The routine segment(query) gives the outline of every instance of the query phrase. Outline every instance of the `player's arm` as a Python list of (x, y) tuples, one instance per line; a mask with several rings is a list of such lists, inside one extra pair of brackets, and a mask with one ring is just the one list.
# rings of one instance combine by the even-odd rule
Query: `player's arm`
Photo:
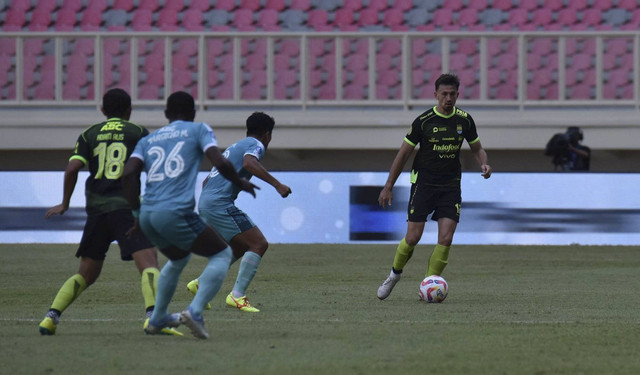
[(231, 163), (223, 156), (218, 147), (214, 146), (210, 146), (205, 151), (205, 155), (221, 174), (223, 176), (234, 184), (240, 187), (240, 189), (249, 193), (254, 197), (256, 196), (255, 189), (259, 189), (259, 188), (245, 179), (240, 177)]
[(267, 171), (259, 160), (254, 155), (250, 154), (246, 154), (243, 158), (243, 168), (249, 172), (253, 175), (264, 181), (274, 187), (280, 195), (284, 198), (291, 194), (291, 190), (289, 186), (283, 184)]
[(415, 146), (404, 140), (393, 162), (386, 182), (379, 196), (378, 201), (383, 208), (387, 205), (391, 206), (393, 197), (393, 188), (407, 161), (413, 152), (415, 147)]
[(79, 171), (86, 165), (80, 159), (72, 158), (69, 162), (65, 170), (63, 186), (63, 198), (61, 203), (49, 209), (45, 215), (45, 219), (55, 215), (61, 215), (68, 210), (70, 204), (70, 200), (76, 185)]
[(491, 166), (488, 163), (488, 156), (486, 152), (483, 148), (479, 140), (470, 144), (471, 150), (475, 157), (482, 171), (482, 176), (487, 179), (491, 176), (492, 170)]
[(123, 174), (121, 178), (122, 179), (123, 193), (133, 211), (139, 210), (140, 206), (140, 193), (141, 189), (140, 178), (141, 173), (144, 167), (143, 161), (136, 157), (130, 157), (125, 165)]

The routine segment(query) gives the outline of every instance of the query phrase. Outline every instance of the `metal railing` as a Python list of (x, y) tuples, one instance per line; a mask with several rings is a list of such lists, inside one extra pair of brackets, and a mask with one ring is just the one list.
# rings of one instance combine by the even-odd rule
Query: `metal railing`
[(435, 78), (443, 72), (457, 73), (461, 78), (461, 95), (466, 105), (515, 108), (595, 106), (640, 108), (640, 32), (423, 32), (381, 33), (377, 32), (249, 33), (127, 32), (69, 33), (4, 32), (0, 36), (0, 106), (99, 106), (102, 93), (113, 86), (129, 90), (136, 105), (160, 106), (171, 92), (181, 90), (192, 92), (200, 107), (264, 105), (305, 109), (310, 107), (347, 106), (411, 108), (433, 98)]

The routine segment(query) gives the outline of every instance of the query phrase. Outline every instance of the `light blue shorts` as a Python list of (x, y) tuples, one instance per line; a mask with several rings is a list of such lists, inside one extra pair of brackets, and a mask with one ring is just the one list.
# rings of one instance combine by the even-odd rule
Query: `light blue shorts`
[(199, 209), (200, 216), (222, 236), (227, 243), (229, 243), (233, 237), (246, 231), (256, 226), (249, 217), (249, 216), (235, 206), (224, 207), (226, 208), (214, 209)]
[(139, 220), (141, 228), (150, 241), (157, 246), (159, 250), (165, 249), (173, 245), (182, 250), (189, 251), (197, 237), (205, 230), (206, 224), (194, 211), (149, 211), (141, 210)]

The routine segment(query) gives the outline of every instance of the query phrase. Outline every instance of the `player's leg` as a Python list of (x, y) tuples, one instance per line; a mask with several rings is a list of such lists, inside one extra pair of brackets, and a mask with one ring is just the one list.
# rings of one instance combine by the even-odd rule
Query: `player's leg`
[(82, 238), (75, 256), (80, 258), (80, 263), (78, 272), (65, 281), (54, 299), (50, 308), (45, 317), (39, 324), (39, 330), (42, 335), (52, 335), (54, 334), (61, 315), (78, 297), (85, 289), (96, 281), (99, 276), (102, 269), (103, 263), (111, 241), (105, 219), (105, 215), (92, 215), (87, 218)]
[(259, 310), (250, 304), (246, 296), (246, 292), (255, 275), (263, 257), (268, 248), (268, 243), (260, 229), (256, 226), (234, 237), (231, 241), (231, 245), (233, 249), (246, 249), (242, 257), (237, 276), (232, 292), (227, 296), (226, 301), (227, 305), (237, 308), (245, 312), (259, 312)]
[(215, 297), (221, 286), (228, 271), (232, 253), (231, 249), (218, 233), (210, 227), (206, 226), (196, 239), (190, 249), (192, 253), (204, 256), (208, 258), (207, 264), (201, 275), (198, 277), (199, 285), (197, 292), (189, 307), (180, 314), (180, 321), (190, 329), (193, 335), (199, 338), (206, 339), (209, 335), (204, 327), (204, 321), (202, 314), (206, 304)]
[(449, 251), (451, 246), (454, 233), (458, 223), (452, 219), (443, 217), (443, 218), (438, 219), (438, 242), (433, 250), (429, 260), (427, 272), (425, 276), (436, 275), (441, 275), (448, 262)]
[(430, 257), (427, 271), (425, 276), (436, 275), (441, 275), (448, 262), (449, 251), (452, 243), (453, 237), (459, 221), (461, 209), (461, 192), (459, 188), (453, 188), (441, 192), (438, 198), (438, 205), (432, 219), (438, 221), (438, 242), (434, 248)]

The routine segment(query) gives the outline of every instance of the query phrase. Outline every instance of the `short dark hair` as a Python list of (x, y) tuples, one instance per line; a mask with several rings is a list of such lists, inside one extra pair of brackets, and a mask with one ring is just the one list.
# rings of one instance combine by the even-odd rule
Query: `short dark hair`
[(268, 132), (272, 131), (275, 125), (275, 121), (274, 118), (262, 112), (255, 112), (249, 116), (246, 121), (247, 135), (251, 134), (260, 136)]
[(435, 83), (435, 90), (437, 91), (440, 85), (450, 85), (455, 86), (457, 91), (459, 89), (460, 81), (457, 75), (450, 73), (446, 73), (439, 76)]
[(171, 94), (167, 99), (165, 114), (169, 119), (179, 119), (191, 121), (195, 118), (195, 101), (192, 95), (183, 91), (179, 91)]
[(104, 95), (102, 101), (102, 107), (105, 115), (110, 118), (115, 117), (121, 118), (125, 117), (127, 113), (131, 107), (131, 98), (128, 93), (124, 90), (119, 88), (115, 88), (107, 91)]

